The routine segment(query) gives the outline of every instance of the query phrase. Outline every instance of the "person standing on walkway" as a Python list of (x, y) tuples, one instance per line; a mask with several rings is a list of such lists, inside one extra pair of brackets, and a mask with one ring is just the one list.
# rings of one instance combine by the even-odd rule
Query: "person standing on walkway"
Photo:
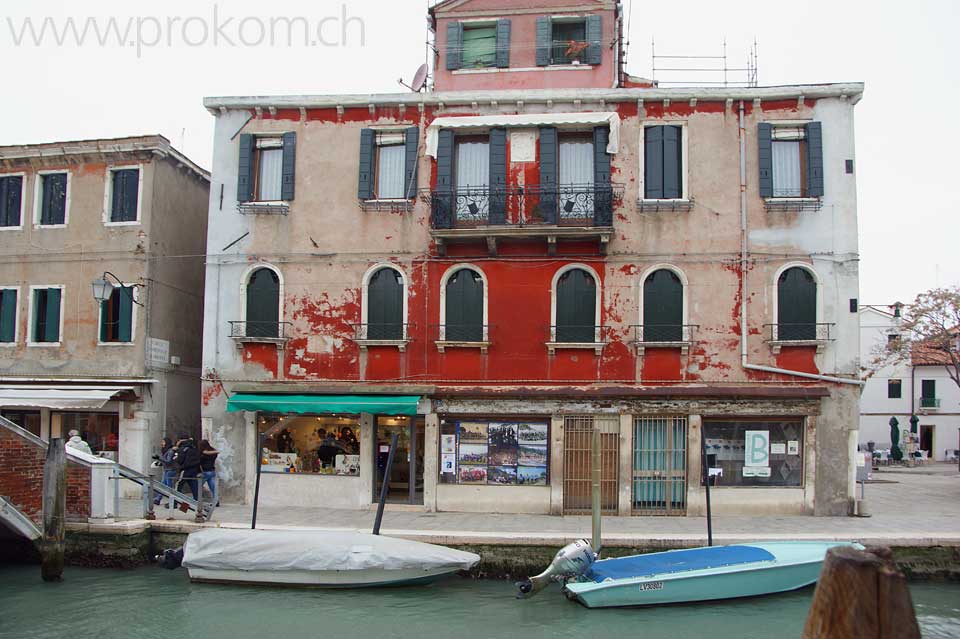
[(219, 507), (219, 499), (216, 487), (217, 481), (215, 464), (219, 451), (213, 447), (207, 439), (203, 439), (200, 443), (199, 449), (201, 456), (200, 465), (203, 476), (203, 482), (209, 487), (212, 497), (212, 503)]
[[(172, 440), (168, 436), (161, 439), (161, 453), (153, 458), (159, 462), (162, 468), (162, 485), (173, 489), (178, 470), (176, 459), (177, 448), (173, 444)], [(158, 494), (154, 502), (157, 506), (161, 503), (163, 496)]]
[[(194, 440), (190, 437), (186, 437), (177, 442), (178, 451), (176, 456), (176, 460), (180, 474), (180, 480), (176, 489), (183, 493), (182, 488), (185, 482), (189, 488), (194, 499), (197, 499), (199, 486), (197, 477), (201, 475), (201, 462), (202, 456), (196, 446)], [(189, 507), (185, 504), (181, 504), (180, 507), (184, 511)]]
[(76, 430), (70, 430), (68, 434), (69, 438), (65, 445), (65, 446), (84, 453), (88, 455), (94, 455), (88, 443), (81, 438), (79, 432)]

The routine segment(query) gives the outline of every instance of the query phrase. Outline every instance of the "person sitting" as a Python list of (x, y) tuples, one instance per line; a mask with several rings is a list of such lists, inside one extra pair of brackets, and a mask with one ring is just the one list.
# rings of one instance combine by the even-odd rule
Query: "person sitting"
[(70, 430), (68, 434), (69, 438), (65, 445), (65, 446), (92, 456), (93, 452), (87, 442), (81, 439), (79, 432), (76, 430)]

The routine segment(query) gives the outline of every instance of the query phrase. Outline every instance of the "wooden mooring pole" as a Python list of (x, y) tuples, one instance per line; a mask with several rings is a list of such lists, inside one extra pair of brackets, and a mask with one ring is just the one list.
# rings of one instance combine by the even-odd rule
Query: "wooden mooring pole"
[(44, 468), (42, 502), (43, 524), (43, 532), (40, 545), (41, 561), (41, 577), (46, 582), (62, 580), (64, 565), (65, 542), (66, 494), (66, 456), (64, 442), (61, 438), (50, 438)]
[(874, 548), (864, 551), (849, 547), (837, 547), (828, 551), (814, 595), (814, 599), (804, 628), (803, 639), (920, 639), (920, 633), (906, 579), (894, 566), (889, 548)]

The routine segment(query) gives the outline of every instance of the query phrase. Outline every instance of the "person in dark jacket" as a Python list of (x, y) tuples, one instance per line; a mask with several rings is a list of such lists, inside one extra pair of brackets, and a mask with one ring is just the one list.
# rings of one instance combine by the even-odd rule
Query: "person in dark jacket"
[[(197, 478), (201, 473), (201, 454), (192, 438), (187, 437), (180, 440), (177, 445), (178, 450), (176, 460), (179, 470), (181, 478), (177, 490), (183, 493), (183, 485), (187, 484), (194, 499), (197, 499), (199, 486)], [(184, 509), (184, 504), (180, 509)]]
[[(162, 466), (162, 481), (163, 485), (173, 489), (178, 471), (176, 460), (177, 449), (169, 437), (164, 437), (161, 441), (161, 449), (160, 454), (153, 457)], [(157, 506), (161, 503), (163, 496), (158, 494), (154, 502)], [(167, 504), (168, 509), (170, 504)]]
[(219, 499), (216, 487), (216, 469), (215, 464), (219, 451), (213, 447), (207, 439), (203, 439), (200, 443), (199, 450), (201, 454), (201, 458), (200, 465), (203, 476), (203, 482), (209, 487), (212, 497), (212, 503), (219, 507)]

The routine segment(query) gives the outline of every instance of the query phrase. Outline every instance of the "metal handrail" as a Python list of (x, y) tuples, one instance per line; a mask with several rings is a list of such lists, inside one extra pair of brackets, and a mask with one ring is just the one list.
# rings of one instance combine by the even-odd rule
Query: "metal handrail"
[(353, 340), (357, 341), (404, 341), (409, 339), (409, 328), (415, 325), (411, 323), (367, 323), (365, 324), (352, 324), (350, 325), (354, 332)]
[(700, 325), (686, 324), (641, 324), (632, 326), (634, 334), (634, 341), (638, 343), (659, 343), (682, 342), (690, 342), (694, 341), (694, 334)]
[(782, 342), (829, 341), (834, 339), (831, 334), (834, 323), (772, 323), (764, 325), (768, 336), (767, 341)]
[(494, 328), (494, 325), (480, 324), (445, 324), (433, 324), (429, 325), (431, 339), (439, 341), (474, 343), (486, 342), (490, 340), (490, 329)]
[(238, 321), (229, 321), (231, 338), (268, 339), (289, 339), (287, 332), (288, 328), (292, 326), (292, 322), (260, 322)]
[(609, 341), (609, 332), (611, 327), (603, 325), (550, 325), (548, 333), (548, 341), (552, 343), (585, 343), (602, 344)]

